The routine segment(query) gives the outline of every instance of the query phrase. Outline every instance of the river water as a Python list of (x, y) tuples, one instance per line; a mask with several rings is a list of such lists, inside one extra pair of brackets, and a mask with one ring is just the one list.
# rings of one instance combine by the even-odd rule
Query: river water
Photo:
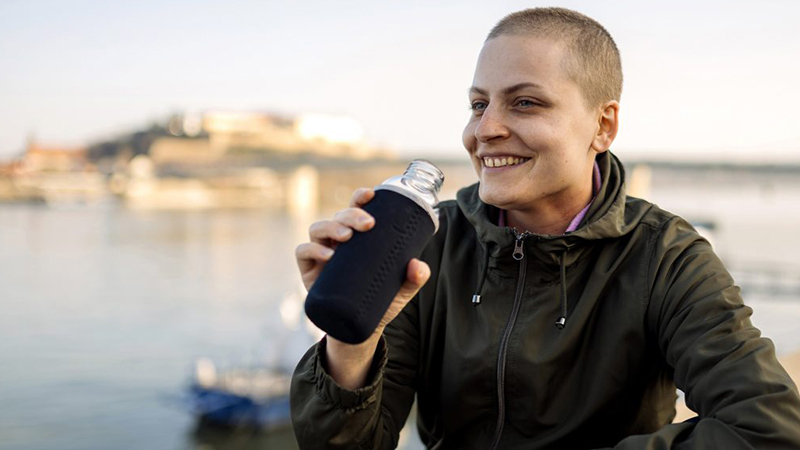
[[(175, 401), (189, 380), (196, 357), (207, 356), (224, 365), (273, 363), (290, 369), (313, 339), (301, 330), (286, 329), (278, 307), (287, 294), (297, 292), (300, 284), (293, 258), (293, 249), (305, 236), (310, 218), (295, 218), (282, 214), (255, 211), (155, 212), (128, 210), (114, 203), (88, 207), (31, 205), (0, 205), (0, 399), (0, 447), (4, 449), (205, 449), (297, 448), (290, 430), (271, 435), (232, 434), (199, 426)], [(744, 275), (761, 267), (777, 267), (784, 278), (800, 272), (800, 185), (791, 178), (734, 190), (736, 183), (702, 180), (680, 186), (657, 177), (651, 195), (662, 207), (717, 224), (713, 242), (719, 254)], [(800, 348), (800, 300), (790, 292), (752, 291), (745, 300), (755, 308), (754, 322), (775, 340), (780, 355)]]
[[(224, 433), (196, 429), (194, 422), (172, 399), (183, 390), (197, 357), (207, 356), (225, 365), (276, 362), (290, 368), (311, 342), (305, 334), (285, 331), (277, 306), (285, 294), (297, 289), (299, 281), (292, 257), (294, 242), (290, 231), (300, 226), (287, 217), (255, 212), (136, 212), (109, 205), (100, 207), (57, 209), (33, 205), (0, 205), (0, 382), (0, 447), (6, 449), (123, 449), (128, 448), (167, 449), (236, 448), (216, 445), (216, 439), (226, 440)], [(268, 448), (294, 448), (291, 432)]]

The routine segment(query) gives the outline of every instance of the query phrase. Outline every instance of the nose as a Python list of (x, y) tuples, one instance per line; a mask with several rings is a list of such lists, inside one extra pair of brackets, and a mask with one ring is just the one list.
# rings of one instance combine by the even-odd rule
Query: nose
[(507, 138), (510, 132), (504, 122), (504, 118), (502, 112), (497, 110), (490, 105), (483, 111), (480, 120), (475, 130), (475, 136), (480, 142), (487, 143), (490, 141)]

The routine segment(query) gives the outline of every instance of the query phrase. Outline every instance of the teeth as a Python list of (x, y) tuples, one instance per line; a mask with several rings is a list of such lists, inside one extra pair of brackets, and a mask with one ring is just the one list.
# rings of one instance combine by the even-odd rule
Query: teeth
[(483, 160), (485, 167), (500, 167), (519, 164), (527, 161), (530, 158), (525, 158), (511, 157), (508, 156), (504, 157), (484, 157)]

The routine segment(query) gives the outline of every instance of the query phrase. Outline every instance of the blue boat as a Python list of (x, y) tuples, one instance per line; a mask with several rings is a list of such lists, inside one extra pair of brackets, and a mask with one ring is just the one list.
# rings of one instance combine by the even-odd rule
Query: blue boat
[(237, 367), (218, 370), (209, 358), (201, 358), (196, 361), (194, 377), (182, 396), (182, 405), (198, 417), (200, 423), (217, 425), (230, 428), (269, 431), (291, 427), (289, 397), (292, 368), (312, 343), (319, 341), (323, 334), (302, 314), (306, 290), (301, 286), (285, 295), (278, 308), (280, 323), (274, 323), (265, 328), (277, 352), (277, 357), (264, 359), (274, 363), (250, 367)]
[(201, 359), (197, 361), (195, 375), (184, 398), (186, 406), (203, 422), (233, 428), (248, 428), (268, 431), (291, 426), (289, 399), (290, 374), (276, 369), (266, 367), (252, 368), (237, 368), (223, 371), (218, 373), (211, 360)]

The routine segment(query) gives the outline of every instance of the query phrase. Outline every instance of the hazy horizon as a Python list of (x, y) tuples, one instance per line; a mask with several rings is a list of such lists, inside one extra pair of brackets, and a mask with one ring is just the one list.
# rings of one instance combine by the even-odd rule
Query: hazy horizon
[[(1, 161), (21, 152), (31, 132), (45, 145), (81, 145), (142, 128), (173, 113), (214, 110), (265, 111), (287, 114), (318, 113), (352, 117), (364, 126), (367, 142), (410, 155), (425, 153), (454, 158), (464, 153), (459, 139), (468, 114), (466, 91), (471, 82), (475, 61), (486, 33), (503, 15), (538, 3), (507, 1), (485, 4), (473, 2), (374, 4), (360, 0), (341, 5), (315, 1), (297, 5), (249, 1), (217, 2), (168, 1), (164, 2), (26, 1), (0, 2), (0, 157)], [(625, 80), (621, 105), (621, 131), (612, 147), (618, 154), (641, 153), (740, 159), (799, 159), (800, 89), (795, 84), (800, 75), (800, 35), (793, 28), (800, 20), (800, 2), (782, 1), (750, 2), (616, 2), (612, 5), (586, 1), (558, 2), (595, 18), (614, 36), (622, 55)]]

